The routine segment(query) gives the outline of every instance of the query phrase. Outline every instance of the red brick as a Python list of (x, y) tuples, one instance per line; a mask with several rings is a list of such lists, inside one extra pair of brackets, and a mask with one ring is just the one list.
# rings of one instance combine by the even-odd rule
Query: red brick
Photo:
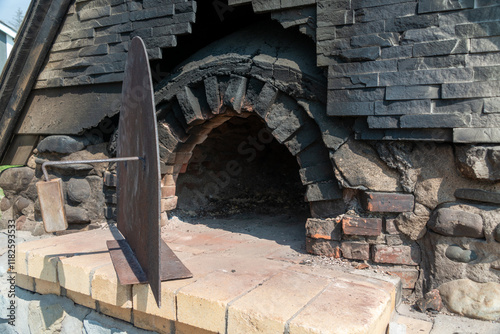
[(177, 203), (178, 197), (171, 197), (166, 199), (162, 198), (161, 201), (161, 212), (169, 211), (175, 209), (177, 205)]
[(365, 243), (355, 242), (342, 242), (341, 248), (342, 254), (343, 257), (348, 259), (359, 260), (369, 260), (370, 258), (370, 249), (369, 244)]
[(382, 229), (382, 219), (378, 218), (365, 218), (348, 216), (344, 216), (342, 221), (343, 231), (344, 234), (351, 235), (377, 236), (381, 233)]
[(362, 196), (362, 202), (365, 210), (372, 212), (409, 212), (413, 211), (414, 205), (414, 196), (410, 194), (387, 193), (375, 192), (365, 192), (364, 196)]
[(340, 241), (342, 236), (342, 226), (335, 218), (319, 219), (315, 218), (311, 218), (307, 219), (306, 226), (306, 236), (316, 239), (323, 239)]
[(178, 176), (178, 174), (167, 174), (162, 176), (161, 185), (162, 186), (175, 186)]
[(306, 237), (306, 248), (307, 252), (312, 254), (325, 256), (337, 258), (341, 258), (340, 243), (336, 241), (327, 240), (323, 239), (317, 239)]
[(176, 187), (174, 186), (162, 186), (161, 189), (161, 198), (165, 198), (174, 197), (176, 192)]
[(420, 250), (416, 247), (406, 246), (397, 246), (375, 245), (373, 248), (373, 261), (377, 263), (404, 264), (402, 265), (418, 265), (421, 260)]
[(181, 174), (186, 173), (188, 166), (188, 164), (183, 164), (181, 167), (180, 171), (178, 172)]
[(403, 268), (391, 267), (385, 269), (387, 273), (394, 276), (398, 276), (401, 280), (402, 284), (402, 287), (406, 289), (414, 289), (417, 279), (418, 281), (419, 275), (419, 270), (412, 268)]

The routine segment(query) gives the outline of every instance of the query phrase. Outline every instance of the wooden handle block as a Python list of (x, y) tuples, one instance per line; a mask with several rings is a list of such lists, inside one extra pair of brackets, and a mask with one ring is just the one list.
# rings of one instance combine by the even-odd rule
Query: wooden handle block
[(62, 188), (62, 180), (59, 178), (48, 181), (41, 181), (36, 183), (44, 226), (46, 232), (55, 232), (65, 230), (68, 228), (64, 206), (64, 200)]

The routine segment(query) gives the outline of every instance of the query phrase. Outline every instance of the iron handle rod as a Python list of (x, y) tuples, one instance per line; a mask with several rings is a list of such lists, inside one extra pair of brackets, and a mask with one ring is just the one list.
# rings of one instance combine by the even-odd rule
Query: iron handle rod
[(49, 178), (46, 167), (49, 166), (60, 165), (83, 164), (95, 163), (114, 162), (122, 162), (133, 161), (144, 160), (144, 158), (138, 157), (124, 157), (120, 158), (97, 159), (93, 160), (85, 160), (63, 161), (45, 161), (42, 165), (42, 170), (46, 181), (49, 181)]

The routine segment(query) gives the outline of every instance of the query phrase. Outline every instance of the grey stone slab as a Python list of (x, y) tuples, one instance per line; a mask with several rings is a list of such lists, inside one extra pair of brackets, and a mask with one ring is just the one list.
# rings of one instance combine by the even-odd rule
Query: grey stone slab
[(425, 70), (445, 68), (462, 68), (466, 66), (466, 55), (447, 55), (449, 56), (428, 57), (404, 59), (398, 61), (398, 71), (406, 71)]
[(444, 142), (448, 142), (452, 141), (452, 129), (399, 129), (397, 130), (388, 130), (384, 131), (383, 140), (398, 140), (423, 141)]
[(458, 317), (454, 315), (437, 314), (434, 320), (434, 325), (430, 334), (457, 333), (471, 333), (492, 334), (496, 334), (500, 332), (500, 324), (495, 322), (483, 321), (472, 319), (464, 317)]
[(500, 95), (500, 81), (487, 81), (483, 82), (463, 83), (458, 83), (442, 84), (442, 98), (445, 99), (466, 98), (487, 97), (495, 97)]
[(394, 33), (379, 33), (375, 34), (371, 34), (367, 35), (355, 36), (351, 38), (351, 45), (354, 47), (364, 47), (373, 46), (388, 47), (393, 46), (398, 44), (398, 36)]
[(109, 6), (105, 6), (101, 7), (93, 8), (81, 10), (78, 12), (78, 16), (80, 20), (80, 21), (84, 21), (88, 20), (95, 19), (111, 15), (111, 7)]
[(354, 24), (354, 10), (339, 10), (329, 9), (325, 8), (325, 9), (317, 12), (317, 17), (318, 27), (326, 26), (330, 26), (334, 25), (337, 26), (349, 24)]
[(336, 31), (335, 27), (327, 26), (329, 27), (318, 27), (316, 30), (316, 40), (319, 41), (323, 41), (334, 40), (336, 37)]
[(449, 0), (445, 1), (427, 0), (419, 0), (418, 13), (438, 12), (445, 11), (462, 9), (469, 8), (474, 8), (474, 0)]
[(312, 183), (316, 183), (331, 180), (335, 180), (335, 178), (332, 164), (329, 162), (321, 164), (305, 168), (298, 170), (301, 178), (302, 184), (307, 185)]
[(480, 113), (483, 109), (483, 99), (455, 99), (445, 100), (441, 99), (432, 101), (432, 109), (433, 113), (443, 114), (444, 113), (453, 113), (476, 114)]
[(497, 53), (486, 53), (484, 54), (471, 54), (466, 56), (466, 63), (468, 67), (483, 66), (500, 65), (500, 58)]
[(80, 49), (79, 54), (80, 57), (93, 56), (104, 55), (108, 54), (109, 50), (109, 46), (106, 44), (103, 44), (99, 45), (85, 47)]
[(440, 85), (423, 85), (421, 86), (392, 86), (386, 88), (386, 100), (413, 100), (432, 99), (436, 99), (440, 98)]
[(400, 126), (399, 121), (399, 117), (395, 116), (369, 116), (367, 119), (368, 125), (370, 129), (390, 129), (399, 128)]
[(382, 60), (380, 61), (371, 61), (358, 63), (344, 64), (333, 65), (329, 67), (329, 77), (344, 76), (353, 74), (374, 73), (392, 72), (397, 71), (397, 60)]
[(471, 53), (477, 53), (492, 52), (499, 51), (500, 49), (500, 36), (494, 36), (496, 37), (475, 38), (471, 39), (470, 44), (471, 42), (470, 49)]
[(145, 9), (140, 11), (135, 11), (130, 13), (130, 20), (133, 21), (138, 21), (145, 20), (153, 18), (168, 16), (172, 16), (174, 13), (174, 5), (172, 4), (168, 4), (164, 3), (161, 7), (157, 7), (149, 9)]
[(468, 127), (471, 121), (471, 115), (455, 114), (426, 114), (422, 115), (408, 115), (402, 116), (400, 120), (401, 122), (400, 124), (401, 128), (464, 128)]
[(424, 28), (416, 29), (405, 30), (402, 36), (401, 44), (410, 44), (435, 41), (444, 40), (456, 39), (455, 28), (454, 26), (446, 26), (442, 27), (428, 27)]
[(372, 73), (370, 74), (352, 75), (348, 77), (338, 78), (333, 78), (329, 79), (328, 86), (329, 89), (352, 88), (378, 87), (378, 73)]
[(482, 7), (493, 6), (498, 5), (498, 1), (496, 0), (476, 0), (476, 7)]
[(281, 124), (272, 131), (273, 136), (278, 140), (278, 142), (282, 143), (292, 136), (298, 129), (305, 124), (308, 119), (304, 112), (299, 109), (292, 109), (285, 122), (284, 120)]
[(427, 114), (431, 113), (431, 100), (411, 100), (409, 101), (379, 101), (375, 102), (375, 115), (399, 115), (422, 114)]
[(252, 0), (252, 5), (254, 12), (258, 13), (262, 12), (266, 12), (278, 9), (280, 9), (281, 5), (281, 1), (279, 0)]
[(493, 98), (488, 98), (484, 99), (484, 108), (483, 112), (486, 113), (500, 113), (500, 97), (497, 97)]
[(375, 7), (399, 3), (408, 2), (408, 0), (352, 0), (352, 6), (354, 9), (358, 9), (368, 7)]
[(413, 57), (420, 57), (433, 56), (455, 54), (463, 54), (468, 53), (470, 46), (469, 39), (451, 39), (453, 40), (435, 41), (415, 44), (413, 50)]
[(482, 22), (497, 21), (500, 16), (500, 6), (493, 6), (491, 7), (487, 7), (472, 9), (467, 9), (459, 11), (453, 12), (445, 12), (440, 14), (439, 19), (439, 26), (464, 24), (464, 22), (475, 23)]
[(500, 66), (486, 66), (484, 67), (474, 67), (474, 81), (480, 81), (499, 80), (500, 78)]
[(410, 16), (396, 17), (392, 20), (388, 20), (386, 23), (386, 31), (393, 31), (402, 32), (413, 29), (423, 29), (438, 26), (439, 24), (438, 16), (435, 14), (430, 14), (426, 15), (414, 15)]
[(413, 2), (408, 2), (404, 3), (399, 3), (382, 6), (374, 7), (361, 8), (356, 11), (356, 22), (364, 22), (375, 21), (383, 19), (391, 19), (396, 17), (400, 17), (412, 15), (416, 14), (416, 8), (417, 4)]
[(453, 129), (453, 142), (458, 143), (500, 143), (500, 128), (465, 128), (461, 129)]
[(332, 116), (365, 116), (374, 115), (374, 102), (337, 102), (331, 101), (327, 106), (327, 115)]
[(385, 92), (385, 88), (368, 88), (364, 89), (359, 89), (337, 90), (328, 90), (328, 102), (334, 103), (341, 102), (366, 102), (379, 101), (384, 99)]
[(351, 9), (351, 0), (340, 0), (336, 1), (324, 0), (318, 0), (317, 2), (316, 0), (317, 6), (317, 11), (339, 10), (344, 9), (344, 10)]
[(270, 108), (274, 103), (278, 95), (278, 89), (272, 85), (267, 82), (263, 87), (259, 95), (257, 104), (255, 106), (255, 110), (261, 117), (265, 118)]
[(473, 77), (473, 69), (469, 68), (457, 69), (453, 68), (451, 69), (440, 69), (436, 70), (414, 71), (394, 72), (386, 73), (380, 73), (379, 78), (379, 84), (382, 86), (418, 85), (447, 83), (472, 81)]
[(336, 27), (336, 36), (339, 38), (350, 38), (350, 37), (376, 33), (381, 33), (385, 31), (385, 21), (380, 20), (378, 21), (374, 21), (366, 23), (357, 22), (353, 25), (348, 25)]
[(395, 46), (381, 49), (381, 54), (380, 58), (383, 59), (395, 59), (406, 58), (410, 58), (412, 57), (413, 49), (413, 45), (406, 45), (402, 46)]
[(499, 20), (494, 22), (472, 23), (460, 24), (455, 26), (455, 29), (457, 37), (467, 38), (476, 37), (484, 37), (491, 36), (500, 35), (500, 24)]

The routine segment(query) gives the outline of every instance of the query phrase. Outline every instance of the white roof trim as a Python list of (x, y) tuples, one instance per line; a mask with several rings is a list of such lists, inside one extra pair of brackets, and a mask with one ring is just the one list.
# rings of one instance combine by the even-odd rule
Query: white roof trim
[(8, 35), (14, 39), (16, 35), (16, 32), (12, 29), (6, 25), (2, 22), (0, 20), (0, 30), (4, 32)]

